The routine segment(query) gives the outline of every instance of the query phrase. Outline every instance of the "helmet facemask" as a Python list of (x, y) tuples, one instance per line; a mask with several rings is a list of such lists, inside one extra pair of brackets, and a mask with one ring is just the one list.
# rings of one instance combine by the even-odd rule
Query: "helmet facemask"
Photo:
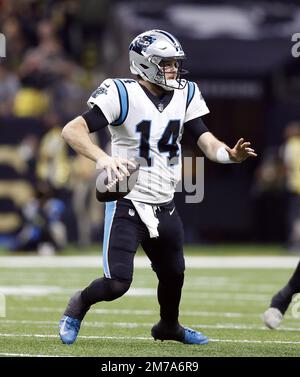
[[(156, 56), (149, 57), (149, 61), (157, 67), (157, 72), (154, 78), (154, 83), (162, 87), (168, 91), (176, 89), (184, 89), (187, 83), (187, 80), (182, 79), (182, 75), (186, 74), (188, 71), (182, 68), (184, 58), (176, 58), (178, 57), (170, 58), (163, 58)], [(169, 72), (170, 68), (167, 68), (167, 63), (171, 60), (175, 60), (176, 64), (176, 77), (172, 79), (167, 79), (167, 74), (171, 72)]]

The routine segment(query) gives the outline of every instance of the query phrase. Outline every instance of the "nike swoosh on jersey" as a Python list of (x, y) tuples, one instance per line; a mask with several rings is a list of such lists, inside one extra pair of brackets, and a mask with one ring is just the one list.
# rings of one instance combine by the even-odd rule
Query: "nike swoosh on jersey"
[(169, 210), (170, 215), (172, 215), (175, 210), (175, 206), (170, 212)]

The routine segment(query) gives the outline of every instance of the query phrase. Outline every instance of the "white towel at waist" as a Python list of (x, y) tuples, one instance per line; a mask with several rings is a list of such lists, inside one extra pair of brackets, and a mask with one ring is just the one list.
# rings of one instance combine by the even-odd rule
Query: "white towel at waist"
[(140, 217), (140, 218), (146, 226), (149, 232), (150, 236), (150, 238), (157, 238), (159, 235), (158, 231), (158, 227), (159, 221), (154, 212), (153, 206), (149, 204), (144, 203), (133, 200), (131, 200), (136, 210)]

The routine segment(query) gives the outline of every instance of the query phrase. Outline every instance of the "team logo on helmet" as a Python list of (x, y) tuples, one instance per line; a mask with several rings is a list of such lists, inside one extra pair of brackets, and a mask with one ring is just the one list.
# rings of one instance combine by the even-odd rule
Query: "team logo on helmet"
[(139, 53), (142, 51), (145, 51), (156, 39), (156, 37), (150, 35), (146, 35), (144, 36), (140, 36), (131, 44), (130, 48)]

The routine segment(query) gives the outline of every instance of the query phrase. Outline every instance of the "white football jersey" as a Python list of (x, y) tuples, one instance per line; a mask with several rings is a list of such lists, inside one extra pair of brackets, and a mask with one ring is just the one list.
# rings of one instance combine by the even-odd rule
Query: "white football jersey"
[(158, 204), (170, 201), (173, 197), (177, 183), (181, 180), (181, 140), (184, 129), (184, 123), (208, 113), (209, 111), (198, 87), (194, 82), (188, 82), (184, 90), (176, 89), (170, 93), (171, 99), (169, 103), (164, 103), (163, 99), (156, 106), (151, 95), (135, 79), (106, 79), (88, 100), (89, 107), (98, 106), (106, 117), (111, 135), (112, 149), (112, 155), (141, 161), (139, 176), (138, 180), (131, 192), (125, 198), (146, 203)]

